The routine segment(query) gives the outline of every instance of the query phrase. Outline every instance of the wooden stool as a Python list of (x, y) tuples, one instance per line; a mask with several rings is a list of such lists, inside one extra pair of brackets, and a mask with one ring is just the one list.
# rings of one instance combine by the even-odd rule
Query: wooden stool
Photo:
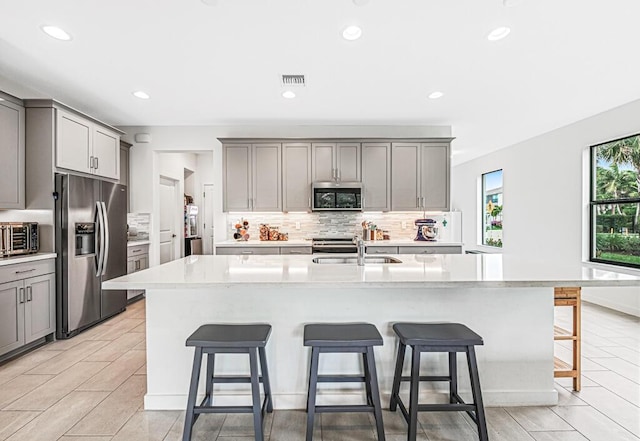
[[(408, 425), (408, 441), (416, 441), (418, 423), (417, 414), (421, 411), (465, 411), (476, 424), (480, 441), (488, 441), (488, 435), (479, 379), (475, 350), (475, 345), (484, 345), (481, 337), (464, 325), (456, 323), (395, 323), (393, 328), (400, 340), (399, 344), (389, 410), (395, 411), (398, 405)], [(449, 404), (418, 404), (419, 383), (423, 381), (440, 381), (449, 382)], [(449, 376), (420, 376), (420, 360), (422, 352), (448, 352), (449, 358)], [(458, 352), (466, 353), (472, 389), (473, 403), (465, 403), (458, 394), (457, 363), (456, 356)], [(400, 381), (410, 381), (410, 401), (408, 409), (399, 396)], [(411, 371), (411, 376), (402, 376), (405, 352), (408, 345), (412, 348)]]
[[(255, 441), (264, 441), (263, 424), (264, 411), (272, 412), (272, 399), (265, 353), (265, 347), (271, 331), (271, 326), (267, 324), (208, 324), (200, 327), (187, 339), (186, 346), (195, 346), (195, 351), (183, 436), (183, 441), (191, 441), (192, 427), (201, 413), (253, 413)], [(252, 406), (212, 406), (214, 382), (221, 383), (251, 383), (252, 388)], [(215, 353), (227, 354), (232, 353), (245, 353), (249, 354), (250, 370), (250, 376), (214, 376)], [(200, 405), (196, 407), (196, 398), (203, 353), (208, 354), (207, 361), (206, 393), (204, 399)], [(261, 406), (259, 383), (263, 383), (265, 398)], [(260, 360), (261, 377), (258, 371), (258, 353)]]
[(554, 306), (568, 306), (572, 308), (572, 332), (554, 325), (554, 341), (571, 340), (573, 343), (573, 361), (572, 366), (554, 356), (554, 378), (573, 378), (573, 390), (580, 391), (581, 387), (581, 287), (568, 287), (558, 288), (554, 288)]
[[(306, 441), (312, 441), (315, 413), (330, 412), (373, 412), (376, 422), (378, 441), (385, 441), (381, 407), (373, 347), (383, 345), (382, 337), (375, 326), (371, 324), (361, 323), (345, 324), (333, 323), (331, 324), (309, 324), (304, 326), (304, 345), (312, 348), (307, 406), (307, 424)], [(365, 382), (367, 404), (361, 405), (332, 405), (316, 406), (316, 400), (317, 382)], [(362, 353), (364, 368), (364, 376), (358, 375), (318, 375), (319, 353)]]

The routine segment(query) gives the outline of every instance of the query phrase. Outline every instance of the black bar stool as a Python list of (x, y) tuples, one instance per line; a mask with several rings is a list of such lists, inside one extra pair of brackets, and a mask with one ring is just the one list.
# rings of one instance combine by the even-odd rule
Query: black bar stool
[[(309, 324), (304, 327), (304, 346), (312, 347), (307, 405), (307, 422), (306, 441), (312, 441), (315, 413), (334, 412), (372, 412), (375, 416), (377, 432), (379, 441), (384, 441), (385, 439), (373, 347), (383, 345), (382, 337), (375, 326), (371, 324), (361, 323), (333, 324)], [(367, 405), (332, 405), (316, 406), (316, 400), (317, 382), (365, 382)], [(356, 375), (318, 375), (319, 353), (362, 353), (364, 368), (364, 376)]]
[[(398, 404), (408, 425), (408, 441), (415, 441), (417, 430), (417, 412), (422, 411), (466, 411), (477, 425), (480, 441), (488, 441), (488, 436), (479, 380), (475, 351), (475, 345), (484, 345), (481, 337), (464, 325), (456, 323), (396, 323), (392, 326), (400, 340), (398, 350), (390, 404), (390, 410), (395, 411)], [(419, 381), (444, 381), (449, 382), (450, 404), (418, 404)], [(449, 352), (449, 376), (420, 376), (420, 357), (422, 352)], [(457, 381), (457, 364), (456, 355), (457, 351), (466, 353), (470, 377), (474, 403), (465, 403), (458, 394)], [(408, 410), (399, 395), (400, 381), (410, 381), (410, 401)], [(406, 346), (412, 346), (411, 375), (406, 377), (402, 375)]]
[[(265, 351), (265, 346), (271, 331), (271, 326), (267, 324), (208, 324), (200, 327), (187, 339), (186, 346), (195, 346), (195, 351), (183, 436), (183, 441), (191, 441), (192, 427), (201, 413), (253, 413), (255, 441), (264, 441), (263, 426), (264, 411), (272, 412), (273, 408)], [(214, 383), (251, 383), (252, 397), (252, 406), (212, 406)], [(250, 376), (214, 376), (214, 369), (215, 354), (228, 354), (231, 353), (245, 353), (249, 354)], [(203, 352), (207, 355), (206, 392), (205, 397), (200, 405), (196, 407), (196, 399)], [(259, 383), (263, 384), (265, 396), (264, 402), (260, 404), (260, 396)], [(258, 355), (260, 359), (260, 368), (262, 375), (258, 372)]]

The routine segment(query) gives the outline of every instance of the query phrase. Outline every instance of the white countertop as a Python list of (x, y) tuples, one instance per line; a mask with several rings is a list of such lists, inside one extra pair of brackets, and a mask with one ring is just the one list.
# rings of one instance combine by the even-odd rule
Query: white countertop
[(411, 239), (392, 239), (390, 240), (383, 240), (365, 241), (365, 246), (406, 246), (404, 247), (410, 246), (419, 247), (442, 246), (461, 246), (464, 244), (460, 242), (429, 241), (415, 241)]
[(147, 240), (131, 240), (131, 239), (127, 241), (127, 247), (132, 247), (144, 245), (148, 245), (150, 244), (150, 240), (146, 239)]
[[(244, 241), (228, 240), (216, 243), (215, 247), (258, 247), (262, 246), (297, 247), (311, 247), (311, 239), (304, 239), (302, 240), (274, 241), (264, 241), (254, 240)], [(383, 240), (365, 241), (365, 246), (388, 246), (392, 247), (399, 246), (416, 246), (420, 247), (439, 246), (462, 246), (462, 242), (419, 241), (415, 241), (411, 239), (397, 239), (395, 240)]]
[(276, 241), (263, 241), (257, 240), (239, 241), (233, 240), (229, 240), (218, 242), (214, 245), (217, 247), (260, 247), (264, 246), (271, 247), (311, 247), (311, 240), (309, 239), (298, 240)]
[(25, 263), (42, 260), (51, 259), (55, 259), (58, 255), (55, 253), (38, 253), (34, 254), (25, 255), (0, 258), (0, 266), (15, 264)]
[(313, 264), (311, 255), (277, 255), (191, 256), (102, 283), (104, 289), (172, 289), (209, 288), (217, 286), (242, 285), (323, 287), (338, 283), (345, 287), (388, 288), (471, 288), (593, 286), (640, 286), (640, 276), (609, 271), (583, 266), (580, 262), (574, 265), (560, 266), (542, 261), (528, 262), (519, 257), (491, 254), (473, 255), (450, 254), (446, 255), (398, 255), (402, 263), (392, 264), (369, 264), (362, 266), (351, 264)]

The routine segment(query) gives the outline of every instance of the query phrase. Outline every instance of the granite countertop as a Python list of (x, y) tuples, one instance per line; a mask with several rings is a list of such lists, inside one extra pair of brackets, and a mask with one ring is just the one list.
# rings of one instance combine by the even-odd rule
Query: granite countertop
[(6, 257), (0, 258), (0, 266), (15, 264), (25, 263), (42, 260), (50, 259), (54, 259), (57, 257), (57, 253), (36, 253), (34, 254)]
[(578, 263), (571, 265), (561, 266), (540, 261), (527, 261), (520, 256), (497, 254), (469, 255), (459, 254), (437, 255), (396, 255), (403, 262), (394, 264), (367, 264), (363, 267), (352, 264), (314, 264), (312, 255), (275, 255), (191, 256), (104, 282), (103, 289), (197, 289), (241, 285), (295, 286), (303, 288), (324, 287), (337, 284), (357, 288), (490, 288), (519, 287), (608, 286), (640, 286), (640, 276), (591, 268)]

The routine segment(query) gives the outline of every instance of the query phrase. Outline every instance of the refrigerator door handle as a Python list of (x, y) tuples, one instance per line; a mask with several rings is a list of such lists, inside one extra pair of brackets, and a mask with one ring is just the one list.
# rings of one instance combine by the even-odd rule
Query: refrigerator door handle
[(102, 209), (103, 217), (104, 235), (105, 237), (103, 249), (103, 253), (104, 259), (103, 257), (102, 275), (106, 275), (106, 270), (109, 257), (109, 250), (110, 232), (107, 213), (106, 205), (104, 202), (100, 202)]
[(102, 273), (104, 257), (105, 232), (101, 202), (97, 201), (96, 204), (96, 222), (98, 230), (98, 234), (96, 236), (96, 245), (97, 259), (98, 257), (96, 276), (99, 277)]

